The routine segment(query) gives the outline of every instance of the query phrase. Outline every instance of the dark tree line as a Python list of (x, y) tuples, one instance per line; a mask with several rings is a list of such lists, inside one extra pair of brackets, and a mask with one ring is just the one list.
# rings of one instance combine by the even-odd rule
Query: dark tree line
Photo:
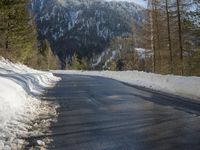
[(27, 9), (27, 5), (29, 2), (29, 0), (0, 0), (0, 56), (2, 56), (14, 62), (20, 62), (29, 66), (40, 69), (46, 69), (54, 67), (55, 69), (56, 65), (56, 61), (52, 53), (51, 55), (50, 47), (47, 41), (41, 41), (40, 44), (37, 40), (37, 34), (35, 29), (34, 22), (31, 16), (31, 15)]
[(14, 61), (20, 61), (23, 63), (29, 64), (28, 63), (34, 54), (33, 52), (36, 46), (36, 36), (35, 31), (28, 13), (27, 12), (26, 8), (27, 0), (1, 0), (0, 3), (0, 49), (1, 55)]

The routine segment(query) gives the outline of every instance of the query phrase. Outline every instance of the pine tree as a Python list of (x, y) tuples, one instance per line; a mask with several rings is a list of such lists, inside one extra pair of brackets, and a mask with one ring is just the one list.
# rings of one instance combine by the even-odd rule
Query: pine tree
[(70, 65), (70, 69), (81, 70), (82, 68), (82, 67), (79, 57), (78, 59), (78, 55), (75, 53), (72, 57)]
[(58, 56), (55, 56), (50, 47), (50, 45), (48, 41), (49, 40), (44, 39), (46, 40), (40, 41), (38, 54), (37, 55), (37, 67), (35, 68), (46, 70), (54, 70), (59, 68), (59, 61), (57, 57)]
[(36, 55), (36, 33), (28, 11), (27, 10), (27, 5), (28, 1), (26, 0), (1, 0), (0, 3), (0, 35), (1, 33), (0, 42), (0, 49), (1, 55), (12, 60), (13, 61), (19, 61), (26, 64), (33, 64), (29, 62)]

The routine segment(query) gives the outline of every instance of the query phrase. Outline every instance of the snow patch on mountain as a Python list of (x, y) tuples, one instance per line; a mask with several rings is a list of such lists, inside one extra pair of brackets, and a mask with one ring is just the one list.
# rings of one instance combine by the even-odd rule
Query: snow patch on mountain
[(132, 2), (137, 4), (145, 8), (147, 8), (147, 2), (148, 4), (147, 0), (105, 0), (108, 1), (121, 1)]
[(111, 40), (119, 36), (122, 37), (126, 37), (130, 35), (132, 31), (132, 23), (137, 24), (138, 29), (144, 20), (144, 8), (134, 3), (126, 2), (113, 2), (102, 0), (31, 0), (30, 10), (33, 14), (36, 23), (38, 35), (38, 39), (42, 40), (47, 39), (51, 46), (52, 51), (58, 56), (62, 63), (62, 65), (65, 65), (66, 58), (73, 56), (75, 51), (79, 57), (90, 57), (93, 55), (98, 55), (102, 53), (106, 49), (109, 44)]
[(107, 68), (108, 64), (109, 63), (113, 60), (115, 59), (116, 55), (120, 53), (120, 50), (114, 50), (113, 52), (112, 50), (111, 57), (108, 59), (107, 59), (103, 67), (103, 69)]
[[(94, 68), (102, 64), (103, 64), (102, 67), (103, 70), (107, 68), (108, 64), (118, 57), (119, 57), (120, 53), (124, 51), (122, 45), (119, 45), (119, 48), (115, 50), (108, 49), (100, 54), (98, 57), (93, 59), (92, 68)], [(150, 50), (142, 48), (133, 48), (138, 58), (139, 59), (141, 60), (147, 58), (151, 58), (153, 56), (153, 52)]]

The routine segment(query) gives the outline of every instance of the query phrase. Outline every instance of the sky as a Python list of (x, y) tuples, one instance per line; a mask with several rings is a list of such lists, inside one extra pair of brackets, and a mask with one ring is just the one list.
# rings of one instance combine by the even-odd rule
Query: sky
[(144, 7), (147, 7), (147, 0), (106, 0), (109, 1), (124, 1), (133, 2), (140, 5)]

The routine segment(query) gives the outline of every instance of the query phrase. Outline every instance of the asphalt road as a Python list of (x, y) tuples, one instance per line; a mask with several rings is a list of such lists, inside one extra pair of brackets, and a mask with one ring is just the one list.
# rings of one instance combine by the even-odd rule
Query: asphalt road
[(129, 86), (117, 81), (100, 77), (96, 77), (73, 75), (60, 75), (62, 79), (55, 88), (51, 89), (46, 93), (46, 97), (51, 101), (58, 102), (60, 106), (59, 110), (58, 121), (51, 126), (52, 133), (49, 135), (54, 141), (49, 145), (49, 149), (56, 150), (200, 150), (200, 103), (195, 103), (190, 100), (155, 92), (147, 89)]

